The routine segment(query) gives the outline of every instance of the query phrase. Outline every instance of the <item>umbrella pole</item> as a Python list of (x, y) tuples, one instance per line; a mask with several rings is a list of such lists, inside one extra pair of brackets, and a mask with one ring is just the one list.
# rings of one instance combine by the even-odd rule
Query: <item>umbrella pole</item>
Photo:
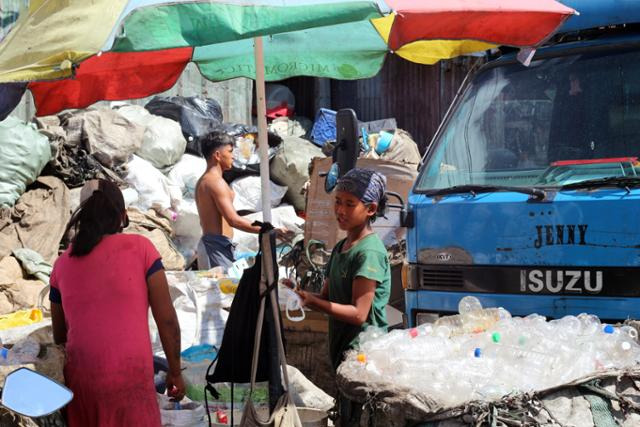
[[(255, 37), (254, 42), (254, 50), (256, 70), (256, 91), (258, 138), (260, 163), (261, 193), (263, 222), (271, 223), (271, 192), (269, 172), (269, 165), (265, 86), (265, 75), (263, 42), (261, 37)], [(280, 366), (280, 353), (270, 354), (268, 363), (270, 372), (268, 377), (269, 383), (269, 401), (270, 411), (274, 410), (283, 391), (281, 383)], [(270, 346), (271, 350), (279, 348), (283, 344), (276, 341), (282, 338), (274, 333), (274, 329), (280, 326), (272, 320), (279, 316), (279, 311), (274, 312), (272, 306), (267, 311), (274, 318), (265, 320), (270, 323), (268, 340), (276, 345)], [(276, 277), (272, 262), (263, 262), (263, 266), (267, 271), (262, 273), (271, 280)], [(272, 257), (271, 245), (263, 246), (263, 257)], [(265, 298), (272, 298), (276, 291), (274, 288)]]
[(261, 186), (261, 194), (263, 217), (264, 222), (271, 222), (271, 193), (269, 173), (269, 162), (266, 109), (265, 90), (265, 74), (263, 44), (261, 36), (254, 38), (254, 50), (256, 70), (256, 94), (259, 150)]

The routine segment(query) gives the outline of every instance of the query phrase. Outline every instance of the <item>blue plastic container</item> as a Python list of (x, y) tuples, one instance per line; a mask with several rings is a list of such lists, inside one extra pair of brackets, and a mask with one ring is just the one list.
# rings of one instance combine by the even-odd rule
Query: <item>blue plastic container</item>
[(311, 140), (315, 145), (322, 146), (329, 140), (336, 141), (336, 111), (328, 109), (322, 108), (317, 112), (314, 124), (311, 133)]
[(217, 355), (217, 348), (214, 346), (206, 344), (201, 345), (193, 346), (181, 352), (181, 357), (186, 361), (195, 363), (205, 361), (211, 361), (215, 359)]

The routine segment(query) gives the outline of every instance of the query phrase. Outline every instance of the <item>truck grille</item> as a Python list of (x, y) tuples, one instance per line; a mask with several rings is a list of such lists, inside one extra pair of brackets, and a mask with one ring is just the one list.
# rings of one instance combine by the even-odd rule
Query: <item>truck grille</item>
[(421, 286), (456, 286), (463, 287), (464, 283), (463, 275), (462, 271), (448, 270), (435, 270), (423, 268), (421, 272)]

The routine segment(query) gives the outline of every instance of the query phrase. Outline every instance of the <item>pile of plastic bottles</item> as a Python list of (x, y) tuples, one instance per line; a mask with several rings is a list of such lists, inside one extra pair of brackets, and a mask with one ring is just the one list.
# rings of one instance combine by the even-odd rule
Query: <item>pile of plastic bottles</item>
[(350, 352), (343, 365), (348, 376), (372, 383), (390, 384), (396, 387), (404, 387), (425, 394), (446, 406), (456, 406), (469, 400), (494, 400), (514, 392), (540, 390), (564, 384), (601, 370), (631, 367), (640, 362), (640, 346), (637, 342), (638, 332), (631, 326), (616, 327), (601, 323), (597, 316), (584, 314), (548, 321), (543, 316), (533, 314), (523, 318), (511, 316), (509, 312), (501, 308), (483, 308), (477, 298), (467, 296), (460, 301), (458, 315), (439, 318), (435, 324), (427, 324), (408, 330), (394, 330), (389, 333), (371, 327), (361, 334), (359, 350)]

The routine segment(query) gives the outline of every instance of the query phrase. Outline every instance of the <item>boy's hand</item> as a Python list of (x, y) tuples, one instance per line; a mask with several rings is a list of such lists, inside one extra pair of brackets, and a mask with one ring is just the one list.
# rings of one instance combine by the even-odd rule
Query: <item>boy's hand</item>
[(296, 293), (300, 296), (302, 304), (303, 307), (307, 306), (311, 306), (315, 300), (315, 295), (306, 291), (300, 290), (296, 290)]
[(281, 284), (293, 290), (297, 289), (296, 288), (296, 283), (292, 280), (288, 278), (284, 278), (280, 280), (280, 282)]
[(282, 240), (288, 240), (292, 238), (295, 234), (294, 232), (286, 228), (282, 227), (278, 228), (275, 228), (276, 236), (277, 239)]

